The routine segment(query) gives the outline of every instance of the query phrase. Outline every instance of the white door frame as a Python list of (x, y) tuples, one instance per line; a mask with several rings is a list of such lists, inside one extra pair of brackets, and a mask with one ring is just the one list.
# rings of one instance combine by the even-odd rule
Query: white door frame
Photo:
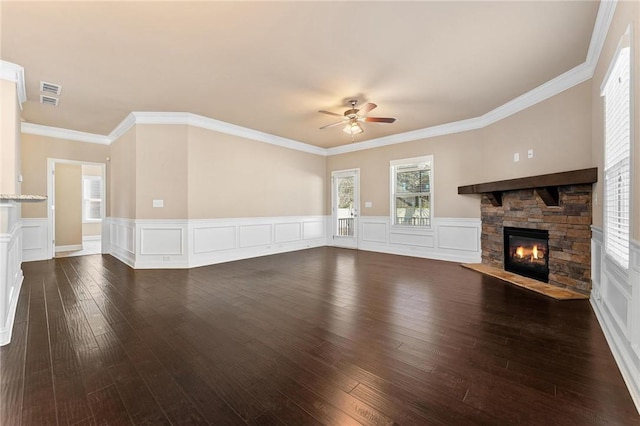
[[(358, 245), (360, 204), (359, 168), (351, 169), (332, 171), (331, 176), (331, 203), (332, 209), (331, 232), (333, 246), (358, 249)], [(349, 176), (354, 176), (354, 220), (353, 235), (352, 237), (336, 235), (338, 218), (337, 215), (335, 179), (337, 177), (346, 177)]]
[[(55, 167), (56, 163), (80, 165), (97, 166), (101, 167), (103, 203), (103, 207), (106, 217), (106, 163), (102, 163), (53, 158), (47, 158), (47, 219), (48, 223), (47, 238), (47, 258), (52, 259), (55, 255)], [(105, 253), (105, 242), (103, 237), (102, 242), (102, 252)], [(104, 226), (104, 220), (100, 223)]]

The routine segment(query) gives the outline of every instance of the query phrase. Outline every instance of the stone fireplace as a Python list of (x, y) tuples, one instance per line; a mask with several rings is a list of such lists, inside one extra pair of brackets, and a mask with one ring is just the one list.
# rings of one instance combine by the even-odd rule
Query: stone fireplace
[[(481, 237), (482, 255), (482, 264), (508, 271), (516, 268), (518, 273), (545, 282), (557, 287), (569, 289), (585, 295), (589, 294), (591, 287), (591, 257), (592, 183), (596, 181), (597, 169), (587, 169), (577, 171), (459, 187), (459, 193), (483, 193), (481, 204), (482, 233)], [(521, 230), (514, 236), (508, 236), (513, 229)], [(515, 243), (515, 247), (508, 247), (510, 239)]]

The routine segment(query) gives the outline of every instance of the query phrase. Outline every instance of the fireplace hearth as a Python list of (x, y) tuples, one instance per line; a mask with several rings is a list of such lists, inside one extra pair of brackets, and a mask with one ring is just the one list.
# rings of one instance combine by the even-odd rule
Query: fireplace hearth
[(549, 282), (549, 247), (548, 243), (549, 235), (549, 231), (543, 230), (508, 227), (504, 227), (504, 269), (517, 274), (545, 282)]

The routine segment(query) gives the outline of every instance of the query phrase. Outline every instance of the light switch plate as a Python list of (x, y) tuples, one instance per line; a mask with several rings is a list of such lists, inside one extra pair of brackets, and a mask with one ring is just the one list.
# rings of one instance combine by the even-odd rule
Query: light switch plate
[(372, 202), (368, 201), (366, 201), (365, 204), (365, 208), (371, 208), (372, 206)]
[(534, 157), (534, 153), (533, 149), (529, 149), (528, 152), (528, 159), (532, 159)]
[(164, 204), (163, 200), (153, 200), (153, 207), (156, 208), (161, 208), (165, 205)]
[(516, 162), (520, 161), (519, 160), (519, 153), (514, 153), (513, 161)]

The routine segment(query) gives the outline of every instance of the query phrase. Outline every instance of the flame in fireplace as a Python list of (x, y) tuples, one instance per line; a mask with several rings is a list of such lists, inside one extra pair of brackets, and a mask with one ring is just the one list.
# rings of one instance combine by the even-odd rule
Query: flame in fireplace
[(544, 255), (541, 249), (539, 252), (538, 246), (534, 245), (530, 250), (528, 248), (526, 249), (522, 246), (517, 247), (515, 253), (515, 257), (522, 259), (526, 257), (530, 258), (531, 261), (538, 259), (543, 259)]

